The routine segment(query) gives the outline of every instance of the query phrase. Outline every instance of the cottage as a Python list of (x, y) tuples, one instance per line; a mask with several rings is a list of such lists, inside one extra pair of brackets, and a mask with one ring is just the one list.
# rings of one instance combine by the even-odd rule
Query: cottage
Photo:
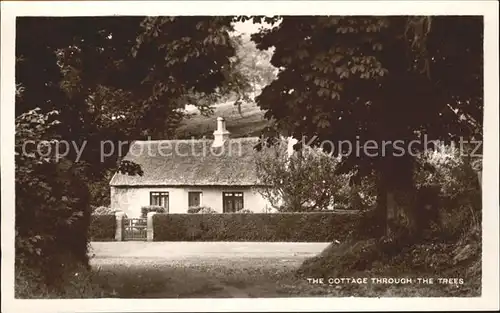
[(258, 180), (255, 169), (255, 154), (258, 153), (254, 148), (258, 141), (259, 137), (235, 138), (230, 138), (230, 133), (226, 128), (224, 119), (219, 116), (213, 139), (137, 141), (132, 143), (128, 152), (124, 159), (139, 164), (143, 171), (143, 176), (132, 176), (116, 173), (110, 181), (111, 205), (113, 209), (122, 211), (132, 218), (141, 215), (141, 207), (151, 205), (163, 206), (168, 213), (187, 213), (189, 207), (204, 206), (209, 207), (220, 213), (227, 213), (245, 209), (255, 212), (266, 212), (270, 209), (270, 205), (261, 195), (258, 190), (263, 187)]

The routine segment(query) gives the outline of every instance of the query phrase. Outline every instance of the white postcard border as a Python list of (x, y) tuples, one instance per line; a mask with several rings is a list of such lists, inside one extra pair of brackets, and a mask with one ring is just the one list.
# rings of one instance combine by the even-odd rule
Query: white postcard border
[[(188, 311), (192, 312), (211, 311), (328, 311), (347, 310), (360, 311), (367, 310), (382, 311), (405, 310), (472, 310), (498, 309), (499, 285), (499, 192), (499, 146), (498, 49), (498, 2), (494, 1), (267, 1), (264, 6), (263, 1), (97, 1), (87, 2), (82, 1), (66, 2), (55, 1), (17, 2), (1, 2), (1, 145), (0, 150), (1, 154), (2, 258), (2, 312), (105, 312)], [(106, 299), (36, 300), (14, 299), (14, 153), (14, 102), (15, 78), (14, 74), (15, 52), (15, 16), (24, 16), (174, 15), (327, 15), (484, 15), (485, 45), (484, 64), (485, 78), (483, 190), (483, 272), (483, 283), (482, 296), (477, 298), (296, 298), (223, 299)]]

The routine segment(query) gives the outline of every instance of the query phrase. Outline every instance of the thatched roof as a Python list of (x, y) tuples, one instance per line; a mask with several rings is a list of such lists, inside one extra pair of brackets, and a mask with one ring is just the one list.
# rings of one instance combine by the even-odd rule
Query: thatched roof
[(259, 137), (250, 137), (246, 138), (236, 138), (227, 140), (223, 147), (212, 148), (212, 140), (207, 139), (143, 141), (135, 141), (130, 147), (129, 151), (124, 159), (139, 164), (144, 172), (142, 176), (132, 176), (116, 173), (110, 181), (111, 186), (220, 186), (224, 185), (239, 186), (254, 186), (259, 185), (255, 169), (255, 157), (257, 152), (254, 148), (258, 141)]

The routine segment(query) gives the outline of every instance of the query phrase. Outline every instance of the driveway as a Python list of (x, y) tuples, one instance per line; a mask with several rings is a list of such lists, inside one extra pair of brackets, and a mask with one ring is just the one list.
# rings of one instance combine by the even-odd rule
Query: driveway
[(92, 242), (90, 251), (94, 256), (90, 261), (97, 273), (95, 281), (114, 296), (125, 298), (155, 298), (250, 297), (266, 297), (287, 296), (289, 292), (283, 289), (283, 285), (294, 285), (294, 272), (305, 259), (319, 254), (329, 243), (263, 242)]
[(182, 260), (196, 258), (228, 258), (236, 260), (244, 258), (289, 258), (302, 259), (313, 256), (321, 252), (329, 243), (308, 243), (286, 242), (148, 242), (127, 241), (123, 242), (91, 242), (91, 252), (95, 254), (95, 258), (159, 258), (169, 260)]

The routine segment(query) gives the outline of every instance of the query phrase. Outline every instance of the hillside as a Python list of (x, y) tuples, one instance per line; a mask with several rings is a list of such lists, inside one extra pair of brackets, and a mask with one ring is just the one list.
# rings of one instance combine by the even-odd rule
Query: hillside
[(224, 117), (226, 120), (226, 126), (232, 137), (241, 137), (258, 136), (260, 132), (268, 123), (264, 116), (264, 112), (254, 103), (245, 103), (241, 105), (241, 115), (236, 106), (235, 106), (232, 101), (216, 105), (214, 109), (214, 113), (210, 116), (206, 116), (200, 115), (197, 109), (191, 108), (186, 109), (191, 116), (184, 121), (178, 129), (176, 137), (186, 139), (193, 137), (199, 138), (205, 136), (211, 138), (216, 127), (216, 117)]

